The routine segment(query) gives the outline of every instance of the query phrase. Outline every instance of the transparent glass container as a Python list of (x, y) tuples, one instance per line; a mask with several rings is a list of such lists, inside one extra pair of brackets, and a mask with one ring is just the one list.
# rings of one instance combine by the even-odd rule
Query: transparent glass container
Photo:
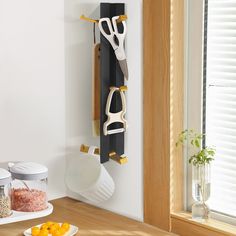
[(7, 171), (4, 169), (0, 169), (0, 218), (3, 218), (8, 217), (12, 214), (11, 203), (11, 174)]
[(200, 221), (205, 220), (209, 218), (210, 210), (207, 204), (206, 203), (208, 200), (210, 196), (211, 183), (210, 182), (210, 175), (211, 169), (209, 164), (206, 164), (202, 165), (195, 165), (197, 166), (192, 165), (192, 194), (193, 198), (196, 202), (192, 205), (192, 218)]
[(46, 167), (36, 163), (32, 163), (26, 162), (28, 163), (18, 163), (10, 167), (11, 172), (13, 180), (11, 184), (11, 191), (12, 209), (16, 211), (25, 212), (36, 212), (45, 210), (48, 206), (47, 189), (48, 180), (47, 182), (48, 171)]

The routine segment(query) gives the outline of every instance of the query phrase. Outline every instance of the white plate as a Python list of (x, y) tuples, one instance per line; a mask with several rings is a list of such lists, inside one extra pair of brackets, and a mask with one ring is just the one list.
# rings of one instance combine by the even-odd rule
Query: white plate
[[(74, 226), (75, 225), (70, 225), (70, 230), (63, 236), (74, 236), (78, 231), (78, 227)], [(32, 227), (28, 229), (25, 231), (24, 230), (24, 235), (27, 236), (32, 236), (31, 233), (31, 229)], [(42, 224), (35, 226), (33, 226), (34, 227), (38, 227), (40, 228)], [(60, 225), (62, 224), (60, 223), (59, 223)], [(51, 236), (51, 234), (48, 235)]]
[(36, 212), (21, 212), (13, 211), (13, 214), (11, 216), (4, 218), (0, 218), (0, 225), (11, 223), (24, 221), (25, 220), (29, 220), (39, 218), (50, 215), (53, 211), (53, 205), (49, 203), (48, 204), (48, 208), (42, 211)]

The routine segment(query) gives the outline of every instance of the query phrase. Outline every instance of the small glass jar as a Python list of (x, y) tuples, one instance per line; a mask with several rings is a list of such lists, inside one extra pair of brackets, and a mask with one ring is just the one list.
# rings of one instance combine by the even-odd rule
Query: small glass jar
[(0, 218), (4, 218), (9, 216), (12, 214), (11, 205), (11, 200), (10, 196), (11, 184), (10, 185), (12, 178), (11, 180), (11, 175), (7, 170), (3, 169), (0, 168)]
[(45, 210), (48, 207), (47, 188), (48, 169), (44, 166), (36, 163), (30, 162), (22, 162), (10, 165), (9, 168), (13, 178), (11, 191), (12, 207), (13, 210), (23, 212), (36, 212)]

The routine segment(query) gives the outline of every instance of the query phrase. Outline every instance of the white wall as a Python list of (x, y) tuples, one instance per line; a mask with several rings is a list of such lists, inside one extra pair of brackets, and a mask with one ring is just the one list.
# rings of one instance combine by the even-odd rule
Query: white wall
[(0, 3), (0, 162), (15, 161), (33, 161), (45, 164), (49, 167), (49, 197), (53, 198), (65, 196), (64, 175), (64, 169), (65, 163), (64, 159), (65, 136), (65, 97), (64, 62), (64, 0), (42, 0), (38, 1), (26, 0), (1, 0)]
[[(114, 0), (108, 2), (123, 2), (127, 3), (127, 13), (129, 18), (127, 22), (128, 32), (126, 45), (129, 68), (130, 78), (128, 82), (127, 103), (127, 117), (129, 124), (129, 128), (126, 134), (126, 150), (125, 154), (128, 156), (129, 160), (128, 164), (121, 166), (112, 161), (105, 164), (107, 169), (114, 179), (116, 186), (115, 193), (111, 199), (100, 206), (113, 211), (139, 220), (143, 220), (143, 207), (142, 160), (142, 84), (143, 84), (142, 77), (142, 0), (134, 1), (126, 0), (122, 1)], [(92, 47), (93, 43), (92, 24), (79, 20), (81, 14), (99, 19), (99, 0), (67, 0), (65, 6), (65, 15), (66, 25), (65, 29), (66, 65), (66, 80), (67, 134), (68, 161), (71, 156), (79, 155), (79, 148), (81, 144), (95, 145), (99, 145), (99, 138), (92, 138), (91, 103), (92, 96), (91, 92), (92, 66)], [(76, 198), (81, 198), (73, 193), (68, 191), (69, 195)]]

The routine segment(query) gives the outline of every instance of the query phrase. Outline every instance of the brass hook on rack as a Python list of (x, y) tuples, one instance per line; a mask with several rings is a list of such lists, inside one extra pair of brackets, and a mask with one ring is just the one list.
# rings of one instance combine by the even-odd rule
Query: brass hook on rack
[[(90, 146), (85, 146), (87, 145), (82, 144), (80, 148), (80, 152), (87, 153), (89, 153)], [(95, 148), (94, 151), (94, 153), (92, 154), (96, 155), (100, 155), (100, 149), (99, 148)]]
[(122, 86), (118, 88), (120, 89), (119, 90), (124, 92), (128, 90), (128, 87), (126, 86)]
[(80, 19), (83, 20), (93, 23), (97, 23), (100, 21), (98, 20), (86, 17), (85, 15), (81, 15)]
[(110, 154), (109, 152), (109, 158), (113, 160), (114, 161), (115, 161), (120, 164), (126, 164), (128, 162), (128, 158), (126, 156), (122, 155), (121, 156), (119, 155), (115, 152), (111, 152)]
[[(119, 155), (115, 152), (111, 152), (110, 154), (109, 152), (109, 158), (114, 161), (120, 164), (126, 164), (128, 162), (128, 158), (126, 156), (122, 155), (121, 156)], [(89, 153), (90, 146), (89, 146), (82, 144), (80, 148), (80, 151), (84, 153)], [(96, 155), (100, 155), (100, 150), (99, 148), (95, 148), (93, 154)]]
[[(81, 15), (80, 19), (83, 20), (87, 21), (91, 23), (98, 23), (99, 21), (100, 20), (90, 18), (85, 16), (86, 15)], [(121, 23), (122, 21), (126, 21), (128, 19), (127, 15), (120, 15), (118, 21), (117, 19), (117, 23)]]

